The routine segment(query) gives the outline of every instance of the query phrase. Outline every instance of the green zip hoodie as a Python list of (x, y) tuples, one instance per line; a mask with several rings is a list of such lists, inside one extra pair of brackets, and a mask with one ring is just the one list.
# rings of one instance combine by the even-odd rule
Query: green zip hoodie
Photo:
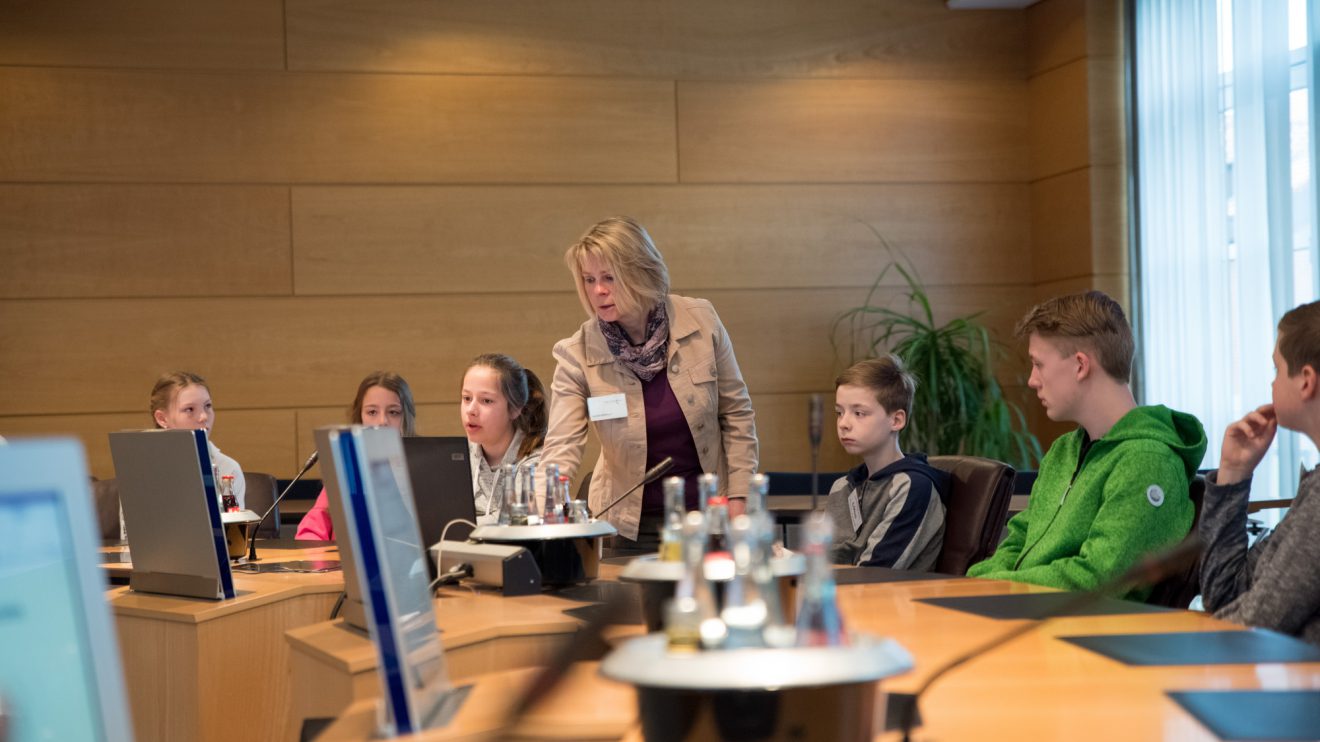
[[(1010, 580), (1072, 590), (1092, 589), (1125, 570), (1147, 553), (1178, 543), (1191, 529), (1194, 510), (1187, 490), (1208, 445), (1202, 425), (1195, 417), (1157, 405), (1132, 409), (1082, 455), (1085, 436), (1083, 428), (1058, 438), (1044, 457), (1026, 509), (1009, 521), (1006, 538), (991, 557), (969, 568), (968, 576)], [(1123, 597), (1143, 600), (1150, 588), (1141, 588)]]

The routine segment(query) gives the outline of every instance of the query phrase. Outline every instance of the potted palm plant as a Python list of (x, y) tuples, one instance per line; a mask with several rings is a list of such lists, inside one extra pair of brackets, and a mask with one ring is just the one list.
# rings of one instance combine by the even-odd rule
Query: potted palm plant
[[(1006, 399), (993, 373), (994, 362), (1006, 353), (1004, 346), (992, 337), (980, 320), (980, 312), (937, 324), (926, 289), (912, 263), (897, 253), (881, 235), (875, 233), (890, 257), (871, 286), (863, 304), (843, 311), (832, 324), (831, 337), (837, 359), (846, 348), (848, 364), (891, 351), (900, 357), (917, 379), (912, 415), (903, 433), (904, 447), (932, 454), (968, 454), (1003, 460), (1020, 469), (1035, 468), (1042, 454), (1038, 439), (1029, 431), (1021, 407)], [(883, 280), (893, 272), (903, 279), (906, 308), (900, 311), (881, 301)]]

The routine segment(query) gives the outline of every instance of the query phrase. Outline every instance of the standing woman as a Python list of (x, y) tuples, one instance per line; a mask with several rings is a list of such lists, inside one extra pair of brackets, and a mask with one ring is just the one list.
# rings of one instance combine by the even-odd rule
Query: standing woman
[(503, 465), (510, 464), (521, 467), (538, 463), (546, 433), (547, 417), (545, 392), (539, 378), (507, 354), (485, 354), (474, 359), (464, 375), (461, 391), (460, 414), (469, 445), (477, 521), (480, 525), (497, 523), (505, 489), (518, 484), (504, 482)]
[(159, 429), (182, 429), (203, 430), (207, 432), (209, 452), (212, 463), (220, 476), (233, 476), (233, 493), (240, 507), (245, 507), (245, 478), (238, 462), (222, 452), (211, 439), (215, 416), (212, 400), (206, 381), (195, 373), (178, 371), (162, 375), (154, 385), (150, 398), (150, 410), (155, 427)]
[[(602, 449), (591, 479), (589, 503), (595, 513), (641, 481), (646, 470), (668, 456), (675, 462), (670, 474), (687, 480), (687, 508), (698, 508), (695, 477), (704, 472), (720, 474), (720, 494), (729, 497), (729, 515), (741, 514), (759, 460), (753, 409), (726, 330), (709, 301), (669, 294), (669, 275), (662, 257), (644, 228), (630, 217), (615, 217), (596, 224), (566, 252), (565, 259), (589, 318), (573, 335), (557, 343), (549, 428), (541, 460), (559, 465), (561, 472), (572, 477), (581, 463), (589, 426), (595, 431)], [(626, 540), (615, 551), (643, 553), (657, 549), (664, 510), (662, 484), (659, 480), (632, 494), (604, 514)]]
[[(385, 426), (394, 428), (403, 436), (415, 435), (415, 405), (409, 385), (400, 375), (390, 372), (378, 371), (370, 374), (361, 381), (349, 414), (349, 423), (367, 426)], [(333, 523), (328, 510), (327, 494), (323, 487), (313, 506), (300, 521), (295, 536), (296, 540), (335, 541)]]

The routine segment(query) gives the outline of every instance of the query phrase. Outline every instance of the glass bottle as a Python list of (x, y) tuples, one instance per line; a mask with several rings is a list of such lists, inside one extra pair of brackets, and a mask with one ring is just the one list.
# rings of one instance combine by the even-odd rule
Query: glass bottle
[(753, 576), (756, 544), (755, 528), (751, 519), (744, 514), (733, 519), (729, 533), (729, 539), (734, 568), (733, 576), (725, 588), (723, 608), (720, 615), (726, 627), (727, 635), (722, 647), (732, 649), (766, 646), (763, 635), (767, 618), (766, 604), (760, 593), (760, 589)]
[(222, 512), (235, 512), (240, 510), (236, 497), (233, 491), (235, 477), (232, 475), (223, 475), (219, 481), (219, 489)]
[(671, 651), (694, 651), (698, 648), (714, 649), (722, 645), (726, 632), (724, 624), (718, 615), (714, 593), (704, 571), (706, 530), (703, 516), (698, 510), (685, 514), (682, 533), (683, 573), (675, 587), (675, 597), (666, 608), (666, 632)]
[(683, 560), (682, 543), (683, 520), (686, 512), (685, 493), (685, 480), (681, 477), (668, 477), (663, 482), (665, 506), (665, 521), (662, 527), (659, 560), (679, 562)]
[(544, 480), (544, 496), (541, 511), (542, 523), (557, 523), (562, 521), (562, 509), (559, 505), (558, 496), (560, 491), (559, 474), (559, 467), (554, 463), (545, 465), (543, 474)]
[(573, 522), (571, 503), (572, 501), (571, 494), (570, 481), (568, 475), (560, 474), (558, 480), (559, 496), (557, 502), (561, 504), (561, 512), (563, 522)]
[(769, 480), (767, 475), (763, 473), (754, 473), (750, 479), (750, 489), (746, 502), (746, 512), (749, 516), (761, 513), (768, 513), (768, 496)]
[[(513, 463), (507, 463), (502, 466), (502, 474), (499, 483), (494, 492), (500, 496), (498, 525), (512, 525), (512, 513), (515, 496), (514, 497), (516, 469)], [(525, 522), (525, 511), (523, 517)]]
[(827, 513), (816, 511), (809, 516), (805, 525), (803, 551), (806, 557), (807, 565), (801, 589), (802, 596), (798, 610), (796, 630), (796, 646), (831, 646), (849, 644), (838, 606), (835, 580), (828, 553), (833, 537), (833, 523)]
[(716, 474), (704, 473), (698, 477), (698, 489), (705, 509), (707, 536), (707, 558), (728, 558), (728, 543), (727, 539), (729, 522), (726, 498), (719, 494), (719, 478)]
[[(535, 494), (535, 464), (527, 463), (522, 470), (522, 486), (518, 492), (516, 501), (519, 505), (518, 509), (525, 513), (522, 523), (513, 523), (517, 525), (534, 525), (540, 522), (539, 515), (536, 511)], [(515, 509), (515, 520), (518, 511)]]
[[(773, 564), (777, 527), (768, 509), (763, 509), (750, 515), (752, 546), (751, 575), (766, 609), (766, 617), (763, 637), (766, 647), (787, 647), (795, 644), (794, 627), (786, 623), (779, 580), (773, 573)], [(754, 493), (757, 485), (754, 479), (752, 488)]]

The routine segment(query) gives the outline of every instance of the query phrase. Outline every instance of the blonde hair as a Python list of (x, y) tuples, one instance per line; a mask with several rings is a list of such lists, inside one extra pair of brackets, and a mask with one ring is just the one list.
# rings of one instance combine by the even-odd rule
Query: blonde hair
[(582, 274), (582, 261), (588, 256), (594, 257), (608, 266), (615, 278), (614, 289), (616, 303), (623, 312), (645, 314), (668, 297), (670, 284), (668, 270), (661, 255), (646, 230), (635, 220), (629, 217), (612, 217), (597, 223), (565, 252), (565, 261), (574, 278), (581, 303), (589, 316), (594, 317), (595, 312), (588, 297)]
[(1050, 341), (1066, 355), (1082, 350), (1087, 351), (1112, 378), (1125, 383), (1129, 381), (1135, 348), (1131, 328), (1120, 305), (1108, 295), (1098, 290), (1053, 298), (1035, 306), (1017, 325), (1015, 332), (1020, 339), (1036, 334)]
[(400, 375), (392, 372), (376, 371), (365, 377), (360, 384), (354, 401), (349, 412), (349, 423), (355, 425), (361, 424), (362, 411), (365, 394), (373, 387), (381, 387), (396, 394), (400, 401), (403, 412), (402, 436), (415, 436), (415, 405), (409, 385)]
[(165, 374), (158, 378), (151, 392), (149, 403), (149, 413), (155, 428), (162, 428), (155, 416), (156, 411), (168, 411), (178, 392), (189, 386), (196, 385), (209, 389), (203, 377), (187, 371), (177, 371)]
[(862, 387), (873, 393), (881, 406), (889, 415), (902, 409), (909, 418), (916, 389), (916, 379), (906, 368), (900, 357), (892, 353), (878, 358), (861, 361), (848, 368), (835, 379), (835, 388), (845, 385)]

